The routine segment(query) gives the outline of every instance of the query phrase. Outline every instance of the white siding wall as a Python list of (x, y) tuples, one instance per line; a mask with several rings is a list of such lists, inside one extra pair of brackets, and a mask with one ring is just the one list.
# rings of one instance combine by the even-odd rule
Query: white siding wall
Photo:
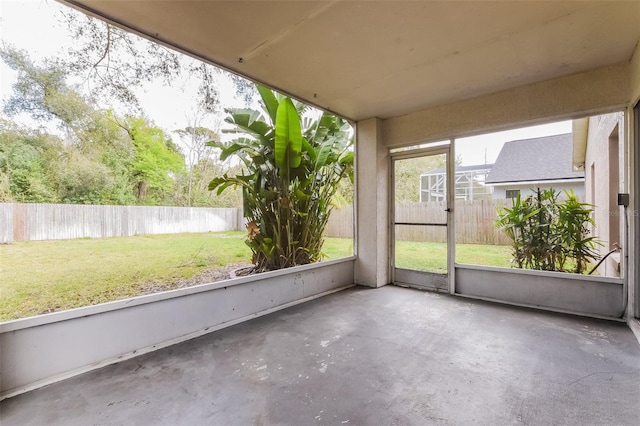
[[(523, 198), (534, 194), (534, 185), (509, 185), (505, 186), (495, 186), (493, 190), (493, 199), (506, 199), (506, 190), (520, 190), (521, 197)], [(563, 190), (568, 190), (572, 189), (579, 199), (585, 199), (585, 182), (571, 182), (569, 183), (544, 185), (542, 184), (536, 186), (542, 189), (548, 189), (553, 188), (562, 193)]]
[[(602, 256), (610, 250), (613, 243), (617, 242), (621, 245), (622, 237), (621, 232), (622, 226), (618, 225), (618, 231), (612, 231), (611, 221), (621, 222), (622, 210), (617, 206), (616, 198), (624, 184), (623, 179), (624, 162), (620, 158), (624, 150), (624, 134), (623, 113), (613, 113), (590, 118), (585, 163), (585, 173), (587, 193), (585, 201), (595, 206), (594, 218), (596, 225), (592, 232), (606, 245), (599, 248)], [(599, 267), (598, 272), (604, 276), (619, 276), (619, 256), (612, 256)], [(610, 153), (613, 144), (617, 144), (617, 150), (618, 158), (611, 158)], [(618, 162), (617, 170), (611, 168), (612, 162)]]

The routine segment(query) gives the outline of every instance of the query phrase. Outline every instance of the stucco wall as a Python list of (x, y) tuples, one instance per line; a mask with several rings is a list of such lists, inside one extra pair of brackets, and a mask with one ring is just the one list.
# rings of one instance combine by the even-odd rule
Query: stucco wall
[(626, 62), (560, 78), (554, 79), (501, 92), (384, 120), (383, 125), (383, 140), (385, 145), (389, 147), (405, 146), (420, 143), (519, 127), (564, 119), (574, 118), (622, 109), (628, 105), (630, 97), (630, 64)]
[(613, 318), (620, 318), (623, 311), (623, 284), (621, 279), (608, 277), (592, 276), (554, 272), (499, 268), (471, 265), (457, 265), (455, 269), (456, 279), (456, 292), (464, 296), (477, 297), (488, 300), (496, 300), (514, 304), (590, 316)]
[(380, 138), (382, 122), (379, 118), (360, 121), (357, 126), (356, 143), (356, 169), (357, 173), (356, 188), (357, 203), (356, 228), (356, 250), (358, 257), (355, 264), (354, 283), (372, 287), (379, 287), (389, 283), (389, 211), (388, 207), (389, 175), (389, 155)]
[[(617, 205), (617, 194), (624, 189), (624, 163), (622, 159), (624, 151), (624, 127), (623, 112), (590, 117), (585, 162), (585, 172), (586, 202), (594, 205), (594, 218), (596, 225), (592, 230), (593, 235), (603, 242), (604, 246), (598, 248), (600, 254), (604, 255), (613, 248), (613, 243), (623, 244), (621, 229), (622, 210)], [(611, 256), (597, 269), (601, 276), (619, 276), (619, 256)]]

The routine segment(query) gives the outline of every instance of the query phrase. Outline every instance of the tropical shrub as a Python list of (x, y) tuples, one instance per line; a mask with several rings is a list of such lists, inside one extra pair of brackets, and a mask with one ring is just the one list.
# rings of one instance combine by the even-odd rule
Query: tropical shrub
[(307, 106), (258, 85), (258, 91), (262, 100), (261, 110), (230, 109), (226, 121), (233, 127), (228, 131), (236, 135), (230, 143), (209, 142), (210, 146), (221, 148), (221, 161), (233, 156), (240, 160), (244, 167), (243, 174), (232, 176), (226, 174), (211, 181), (208, 188), (219, 193), (230, 187), (241, 187), (243, 194), (243, 206), (248, 232), (246, 242), (252, 251), (256, 271), (274, 270), (319, 261), (322, 255), (323, 233), (332, 209), (332, 198), (339, 189), (339, 183), (346, 177), (353, 179), (352, 127), (343, 119), (324, 112), (317, 119), (306, 114)]
[(537, 187), (535, 194), (523, 200), (519, 195), (513, 201), (513, 206), (509, 208), (503, 206), (497, 209), (498, 216), (495, 225), (504, 232), (511, 242), (512, 248), (512, 262), (515, 267), (540, 270), (584, 273), (587, 266), (599, 257), (595, 247), (602, 244), (594, 237), (589, 235), (589, 225), (595, 225), (591, 215), (593, 210), (591, 205), (579, 201), (573, 191), (564, 191), (564, 199), (560, 200), (560, 193), (553, 189), (543, 190)]

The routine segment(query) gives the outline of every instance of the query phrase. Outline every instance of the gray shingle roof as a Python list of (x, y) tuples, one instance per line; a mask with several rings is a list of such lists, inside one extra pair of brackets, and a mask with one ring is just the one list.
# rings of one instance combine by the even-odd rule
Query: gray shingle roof
[(510, 182), (555, 180), (584, 178), (584, 171), (573, 171), (572, 164), (572, 134), (564, 134), (530, 139), (518, 140), (505, 143), (487, 178), (486, 183), (491, 184)]

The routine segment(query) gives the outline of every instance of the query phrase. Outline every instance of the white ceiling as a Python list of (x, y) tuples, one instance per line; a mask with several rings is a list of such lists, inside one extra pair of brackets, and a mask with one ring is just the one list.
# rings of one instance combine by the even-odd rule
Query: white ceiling
[(355, 120), (373, 117), (387, 118), (611, 64), (629, 61), (640, 36), (640, 1), (466, 1), (245, 1), (63, 0), (139, 32), (157, 39), (243, 75)]

